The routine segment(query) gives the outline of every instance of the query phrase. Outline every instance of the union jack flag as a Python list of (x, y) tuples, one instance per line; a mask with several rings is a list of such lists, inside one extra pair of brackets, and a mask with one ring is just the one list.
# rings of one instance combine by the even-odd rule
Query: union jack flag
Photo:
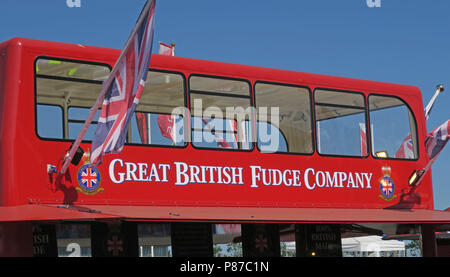
[(222, 136), (218, 135), (212, 126), (211, 126), (213, 121), (208, 121), (207, 119), (203, 118), (202, 117), (202, 121), (205, 125), (205, 130), (211, 132), (214, 136), (219, 148), (232, 148), (232, 147)]
[(366, 128), (366, 124), (364, 123), (359, 123), (360, 131), (360, 140), (361, 156), (363, 156), (363, 157), (368, 155), (367, 150), (367, 141)]
[(129, 123), (138, 104), (143, 91), (147, 76), (152, 50), (155, 0), (148, 0), (130, 37), (109, 78), (113, 78), (104, 99), (100, 116), (94, 138), (92, 144), (91, 163), (96, 164), (101, 164), (103, 154), (120, 153), (124, 145)]
[(415, 157), (412, 140), (411, 134), (409, 134), (403, 141), (400, 146), (395, 155), (395, 158), (412, 159), (416, 158)]
[(450, 120), (447, 120), (447, 121), (438, 127), (428, 134), (425, 140), (426, 149), (429, 157), (431, 161), (432, 160), (435, 159), (443, 149), (450, 138)]

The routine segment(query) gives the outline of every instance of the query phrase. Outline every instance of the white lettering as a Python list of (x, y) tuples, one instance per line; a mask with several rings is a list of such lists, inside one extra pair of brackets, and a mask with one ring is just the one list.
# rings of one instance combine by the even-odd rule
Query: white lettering
[(326, 187), (333, 187), (335, 182), (336, 182), (336, 186), (337, 184), (337, 172), (334, 172), (333, 177), (331, 180), (330, 174), (331, 173), (327, 171), (325, 172), (327, 179), (327, 183)]
[(210, 177), (209, 182), (210, 184), (214, 184), (215, 183), (214, 174), (215, 171), (218, 171), (218, 167), (214, 167), (210, 166), (212, 167), (207, 167), (208, 171), (209, 169)]
[(119, 184), (124, 182), (124, 179), (125, 173), (119, 173), (117, 174), (119, 178), (117, 179), (115, 176), (115, 167), (116, 163), (119, 163), (122, 168), (123, 166), (123, 161), (120, 159), (116, 159), (112, 161), (111, 162), (109, 166), (109, 174), (110, 178), (113, 183)]
[[(326, 177), (324, 172), (322, 171), (317, 171), (315, 178), (316, 182), (316, 185), (321, 188), (325, 186), (326, 184)], [(321, 181), (319, 181), (319, 176), (321, 176)]]
[[(231, 167), (232, 171), (232, 184), (236, 184), (243, 185), (243, 168), (239, 167)], [(237, 180), (238, 178), (238, 182)]]
[[(189, 182), (189, 177), (186, 173), (188, 170), (188, 166), (186, 163), (180, 162), (174, 162), (174, 163), (176, 167), (176, 181), (175, 185), (181, 185), (183, 186), (188, 184)], [(182, 182), (182, 177), (184, 177), (184, 179)]]
[(199, 172), (200, 174), (200, 169), (199, 167), (194, 165), (190, 165), (189, 167), (190, 171), (190, 183), (200, 183), (200, 181), (198, 177)]
[(277, 186), (281, 185), (281, 184), (283, 181), (282, 172), (280, 170), (276, 169), (273, 169), (271, 170), (273, 174), (272, 183), (273, 186)]
[(292, 185), (292, 177), (290, 177), (288, 179), (287, 174), (290, 174), (288, 175), (292, 176), (292, 174), (291, 170), (288, 169), (283, 172), (283, 181), (284, 185), (289, 187), (290, 186)]
[[(270, 186), (279, 187), (283, 185), (286, 187), (302, 187), (302, 177), (307, 190), (314, 190), (317, 188), (335, 188), (372, 189), (371, 185), (372, 173), (361, 173), (337, 171), (323, 171), (312, 168), (307, 168), (301, 177), (301, 170), (289, 169), (265, 168), (264, 167), (251, 165), (251, 181), (250, 188), (259, 188), (263, 185), (266, 187)], [(190, 165), (184, 162), (174, 162), (176, 172), (175, 183), (176, 186), (185, 186), (190, 183), (201, 184), (221, 184), (244, 185), (244, 167)], [(153, 164), (126, 162), (120, 159), (113, 159), (109, 166), (109, 173), (111, 181), (117, 185), (125, 181), (146, 182), (169, 182), (170, 164), (165, 164), (151, 163)]]
[(155, 182), (160, 182), (160, 180), (158, 172), (156, 165), (156, 164), (153, 163), (151, 167), (150, 173), (148, 179), (149, 181), (153, 181), (153, 177)]
[(350, 187), (350, 184), (352, 188), (358, 188), (357, 184), (356, 186), (353, 178), (353, 174), (351, 173), (349, 173), (348, 176), (348, 182), (347, 187)]
[(300, 175), (301, 172), (298, 170), (292, 170), (293, 174), (293, 186), (295, 187), (299, 187), (301, 186)]
[(232, 182), (231, 177), (229, 172), (230, 168), (231, 167), (224, 167), (223, 170), (223, 174), (226, 181), (224, 181), (224, 184), (230, 184)]
[[(252, 183), (251, 188), (258, 188), (257, 181), (257, 180), (259, 181), (261, 180), (260, 175), (259, 173), (261, 171), (261, 167), (259, 166), (250, 166), (252, 174)], [(260, 171), (257, 173), (256, 170)]]
[(136, 164), (130, 162), (126, 162), (125, 164), (126, 168), (126, 181), (132, 181), (137, 179), (136, 174), (137, 168)]
[(311, 171), (314, 176), (315, 172), (314, 169), (310, 168), (309, 168), (305, 170), (305, 176), (304, 181), (305, 185), (309, 190), (313, 190), (315, 187), (315, 183), (311, 186), (309, 182), (309, 174)]
[(162, 182), (168, 182), (167, 175), (167, 170), (170, 170), (170, 165), (168, 164), (160, 164), (159, 166), (160, 170), (162, 167), (162, 171), (163, 175), (162, 173), (163, 179), (162, 177)]
[[(262, 180), (263, 178), (263, 184), (266, 186), (270, 186), (272, 181), (271, 175), (269, 174), (266, 174), (266, 170), (268, 169), (261, 169), (263, 177)], [(269, 179), (267, 182), (266, 177), (266, 176), (268, 175)]]
[[(367, 189), (371, 189), (371, 179), (373, 174), (371, 173), (362, 173), (367, 181), (367, 185), (366, 187)], [(363, 189), (363, 186), (362, 187)]]
[(358, 187), (360, 183), (361, 188), (364, 188), (364, 180), (363, 173), (359, 174), (360, 173), (355, 173), (356, 181), (356, 186)]
[(339, 176), (339, 186), (335, 186), (338, 187), (342, 188), (344, 187), (343, 182), (345, 182), (347, 179), (347, 174), (344, 172), (338, 172)]
[(138, 163), (137, 166), (138, 164), (139, 175), (139, 179), (136, 181), (147, 181), (146, 175), (148, 166), (148, 164), (144, 163)]

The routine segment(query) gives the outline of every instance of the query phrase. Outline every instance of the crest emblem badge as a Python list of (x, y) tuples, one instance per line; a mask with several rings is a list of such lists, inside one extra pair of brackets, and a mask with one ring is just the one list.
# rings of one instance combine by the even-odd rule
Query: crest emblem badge
[(104, 191), (104, 189), (100, 187), (101, 180), (101, 176), (100, 172), (97, 167), (89, 163), (89, 159), (83, 156), (84, 165), (81, 166), (77, 174), (77, 178), (79, 186), (76, 190), (84, 194), (89, 195), (93, 195)]
[(396, 198), (398, 196), (396, 195), (395, 194), (395, 185), (393, 180), (390, 176), (391, 172), (391, 168), (389, 167), (382, 167), (383, 176), (380, 180), (380, 190), (381, 194), (378, 196), (382, 199), (386, 201), (390, 201)]

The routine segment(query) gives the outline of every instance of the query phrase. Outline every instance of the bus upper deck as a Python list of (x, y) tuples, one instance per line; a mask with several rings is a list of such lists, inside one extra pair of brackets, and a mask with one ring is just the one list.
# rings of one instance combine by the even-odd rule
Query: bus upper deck
[[(1, 155), (0, 205), (7, 206), (31, 204), (53, 204), (175, 206), (344, 208), (377, 209), (390, 207), (424, 209), (433, 209), (431, 174), (427, 175), (419, 186), (411, 188), (407, 181), (413, 170), (423, 168), (428, 161), (424, 145), (426, 130), (421, 93), (417, 87), (297, 72), (157, 55), (153, 55), (146, 88), (130, 125), (126, 146), (121, 155), (108, 155), (98, 168), (86, 170), (83, 160), (78, 166), (71, 165), (69, 175), (57, 189), (46, 167), (58, 163), (78, 133), (110, 70), (119, 54), (118, 50), (17, 38), (0, 44), (0, 103)], [(81, 147), (87, 152), (96, 127), (95, 118)]]
[[(120, 155), (107, 155), (99, 166), (89, 165), (89, 150), (99, 118), (97, 114), (84, 139), (77, 160), (62, 179), (55, 178), (62, 159), (76, 137), (119, 54), (119, 50), (71, 44), (15, 38), (0, 44), (0, 247), (0, 256), (47, 255), (55, 256), (73, 248), (98, 256), (122, 254), (136, 256), (139, 250), (154, 253), (154, 247), (168, 255), (172, 246), (173, 256), (212, 255), (214, 241), (241, 241), (244, 256), (280, 256), (280, 241), (294, 238), (298, 256), (342, 255), (341, 236), (357, 233), (380, 234), (378, 230), (367, 228), (367, 224), (392, 224), (390, 235), (417, 232), (413, 224), (422, 224), (427, 255), (433, 255), (434, 230), (448, 230), (449, 212), (433, 210), (432, 174), (427, 173), (420, 184), (411, 186), (408, 181), (412, 171), (422, 169), (429, 162), (424, 143), (426, 130), (421, 93), (418, 87), (176, 57), (153, 55), (145, 88), (128, 131), (126, 145)], [(326, 241), (317, 241), (318, 237), (331, 238)]]

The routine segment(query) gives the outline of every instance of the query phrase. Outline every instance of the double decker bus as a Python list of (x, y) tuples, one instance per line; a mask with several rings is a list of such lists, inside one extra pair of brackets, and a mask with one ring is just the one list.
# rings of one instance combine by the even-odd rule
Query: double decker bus
[(418, 87), (170, 56), (152, 55), (146, 86), (129, 128), (125, 147), (120, 154), (105, 156), (99, 166), (89, 165), (88, 160), (99, 112), (89, 128), (79, 150), (77, 161), (70, 165), (67, 173), (60, 178), (54, 173), (80, 130), (121, 50), (19, 38), (0, 43), (0, 256), (169, 256), (178, 257), (235, 255), (249, 257), (292, 255), (297, 256), (344, 256), (343, 238), (372, 235), (396, 236), (421, 233), (424, 256), (448, 255), (448, 245), (436, 238), (436, 232), (449, 230), (450, 212), (434, 210), (431, 172), (427, 173), (419, 184), (410, 184), (411, 173), (425, 167), (429, 161), (424, 144), (426, 129), (421, 92)]

